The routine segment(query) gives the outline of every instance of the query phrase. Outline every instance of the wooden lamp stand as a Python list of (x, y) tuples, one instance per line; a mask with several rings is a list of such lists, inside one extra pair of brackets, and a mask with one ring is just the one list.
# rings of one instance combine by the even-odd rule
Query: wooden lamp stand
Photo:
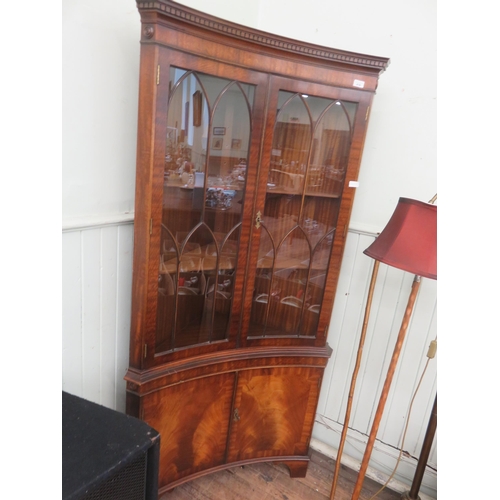
[[(342, 434), (335, 465), (333, 482), (330, 496), (330, 500), (334, 498), (340, 467), (340, 462), (346, 437), (358, 370), (360, 365), (376, 279), (380, 262), (410, 272), (415, 276), (384, 384), (351, 500), (358, 500), (385, 406), (401, 351), (406, 335), (420, 285), (421, 277), (437, 279), (437, 206), (405, 198), (400, 198), (397, 207), (387, 225), (379, 236), (363, 253), (375, 259), (366, 307), (362, 331), (360, 337), (356, 363), (353, 373)], [(435, 202), (436, 196), (430, 202)], [(408, 499), (414, 500), (414, 496)]]
[(406, 334), (416, 298), (420, 285), (420, 276), (415, 276), (406, 309), (394, 349), (390, 364), (387, 373), (386, 378), (379, 401), (360, 469), (351, 500), (357, 500), (361, 492), (364, 479), (381, 420), (392, 381), (394, 375), (401, 350)]

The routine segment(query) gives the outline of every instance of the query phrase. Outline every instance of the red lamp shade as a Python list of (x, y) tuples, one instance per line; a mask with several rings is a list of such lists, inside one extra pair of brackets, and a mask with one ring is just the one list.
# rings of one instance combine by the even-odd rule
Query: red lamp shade
[(437, 206), (407, 198), (400, 198), (397, 206), (387, 225), (377, 238), (363, 253), (383, 263), (406, 271), (416, 275), (433, 279), (437, 279)]

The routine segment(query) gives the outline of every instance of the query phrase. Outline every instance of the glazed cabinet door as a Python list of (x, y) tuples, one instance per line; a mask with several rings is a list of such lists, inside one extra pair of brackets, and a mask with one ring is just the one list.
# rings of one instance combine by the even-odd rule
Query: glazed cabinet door
[(250, 139), (251, 112), (254, 100), (255, 87), (229, 80), (170, 66), (171, 92), (168, 105), (160, 250), (156, 347), (160, 352), (192, 345), (226, 339), (235, 287), (235, 276), (243, 215), (243, 206)]
[(253, 229), (249, 283), (254, 284), (247, 289), (247, 303), (251, 304), (248, 319), (248, 339), (271, 343), (278, 338), (282, 342), (302, 343), (306, 345), (318, 345), (325, 342), (325, 332), (331, 311), (335, 274), (340, 266), (340, 256), (345, 234), (337, 232), (343, 211), (346, 220), (351, 205), (344, 196), (346, 179), (355, 177), (359, 164), (353, 151), (353, 145), (364, 133), (367, 99), (351, 91), (293, 81), (282, 78), (273, 78), (265, 136), (265, 143), (257, 204), (258, 218)]
[(141, 417), (161, 434), (159, 482), (159, 488), (197, 472), (224, 464), (228, 430), (234, 387), (235, 373), (228, 373), (189, 381), (161, 389), (144, 397), (142, 403)]
[(250, 369), (239, 373), (233, 411), (229, 443), (228, 462), (258, 458), (277, 457), (306, 456), (313, 425), (323, 369), (307, 367), (276, 367), (261, 369)]
[(156, 119), (162, 126), (156, 126), (155, 185), (153, 192), (152, 222), (149, 257), (150, 278), (148, 296), (147, 344), (154, 347), (146, 354), (145, 366), (150, 366), (174, 359), (235, 346), (242, 301), (242, 291), (249, 238), (251, 214), (257, 172), (267, 80), (257, 73), (235, 69), (226, 65), (163, 49), (159, 54), (162, 75), (158, 90)]

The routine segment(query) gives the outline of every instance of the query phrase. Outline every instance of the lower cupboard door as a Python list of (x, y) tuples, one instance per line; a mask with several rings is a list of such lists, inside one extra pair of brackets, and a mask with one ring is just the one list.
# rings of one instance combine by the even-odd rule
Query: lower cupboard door
[(308, 447), (314, 421), (323, 369), (304, 367), (278, 367), (276, 368), (248, 370), (239, 373), (230, 438), (228, 462), (258, 458), (282, 456), (307, 456)]
[(143, 397), (142, 418), (161, 435), (160, 446), (159, 488), (186, 476), (224, 463), (228, 429), (234, 386), (234, 372), (194, 380), (168, 387)]

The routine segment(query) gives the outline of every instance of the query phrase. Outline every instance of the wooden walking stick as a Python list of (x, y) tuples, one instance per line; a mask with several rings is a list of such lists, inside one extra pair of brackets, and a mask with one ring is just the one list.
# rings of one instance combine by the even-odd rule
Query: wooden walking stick
[(330, 495), (330, 500), (334, 500), (335, 490), (336, 490), (341, 463), (340, 463), (348, 428), (348, 427), (357, 377), (361, 362), (366, 333), (369, 320), (372, 301), (380, 262), (375, 260), (371, 278), (364, 318), (362, 329), (360, 336), (357, 354), (356, 361), (351, 380), (350, 390), (348, 398), (342, 433), (334, 469), (334, 474), (332, 487)]

